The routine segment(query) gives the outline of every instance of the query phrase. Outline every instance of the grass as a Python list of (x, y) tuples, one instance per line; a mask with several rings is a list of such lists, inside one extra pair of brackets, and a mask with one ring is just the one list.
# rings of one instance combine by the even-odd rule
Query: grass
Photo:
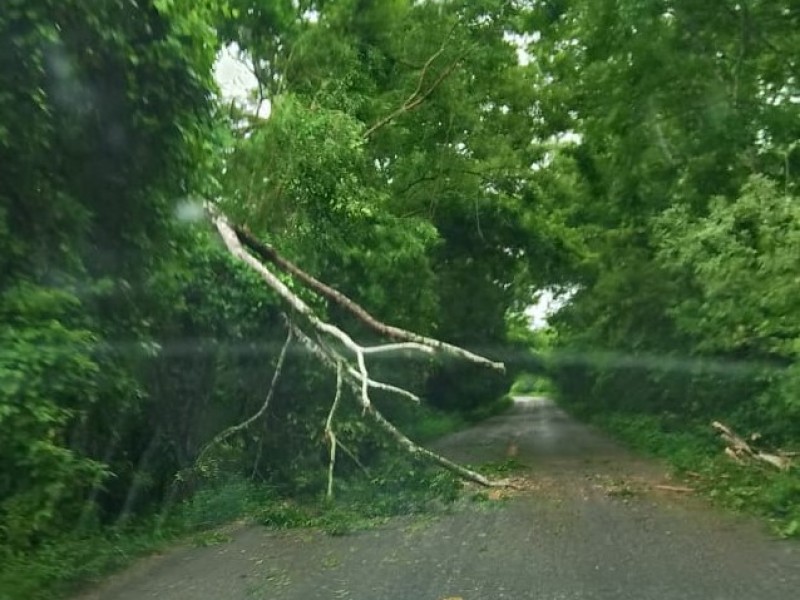
[(65, 596), (74, 590), (78, 583), (88, 583), (107, 573), (125, 566), (135, 558), (159, 549), (172, 538), (159, 536), (151, 532), (130, 529), (126, 530), (110, 530), (106, 532), (51, 540), (34, 553), (7, 557), (0, 569), (0, 599), (5, 600), (19, 599), (44, 600)]
[(410, 460), (403, 456), (382, 466), (370, 479), (354, 479), (335, 482), (335, 495), (332, 501), (320, 498), (288, 499), (265, 505), (255, 516), (257, 521), (270, 527), (282, 529), (304, 527), (318, 528), (332, 535), (344, 535), (383, 523), (390, 517), (402, 515), (429, 515), (444, 511), (460, 497), (461, 483), (453, 475)]
[(650, 415), (617, 413), (590, 416), (589, 420), (623, 441), (632, 448), (666, 459), (686, 482), (719, 505), (745, 513), (757, 515), (767, 520), (775, 533), (782, 537), (800, 537), (800, 468), (796, 466), (791, 471), (779, 471), (770, 467), (755, 465), (738, 465), (722, 453), (722, 447), (708, 426), (700, 423), (680, 424), (674, 417)]
[(464, 429), (476, 423), (505, 412), (513, 406), (513, 395), (507, 394), (467, 412), (462, 413), (454, 412), (446, 412), (426, 406), (419, 407), (413, 418), (403, 425), (403, 430), (415, 441), (422, 444), (438, 439), (444, 436)]

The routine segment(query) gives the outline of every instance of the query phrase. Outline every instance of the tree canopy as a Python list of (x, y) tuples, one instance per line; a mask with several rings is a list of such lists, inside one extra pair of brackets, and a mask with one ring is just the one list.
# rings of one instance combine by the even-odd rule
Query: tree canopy
[[(542, 368), (525, 347), (523, 312), (543, 289), (566, 292), (571, 298), (551, 321), (549, 366), (565, 402), (606, 410), (673, 414), (687, 420), (721, 416), (783, 444), (800, 436), (797, 279), (800, 111), (800, 12), (790, 0), (745, 2), (669, 0), (481, 1), (249, 0), (5, 0), (0, 18), (0, 556), (29, 551), (72, 528), (108, 525), (169, 508), (210, 478), (234, 475), (267, 482), (295, 494), (324, 492), (331, 448), (346, 448), (351, 460), (337, 462), (337, 475), (353, 478), (395, 451), (399, 437), (365, 424), (366, 405), (342, 401), (368, 387), (366, 370), (346, 371), (346, 339), (322, 340), (284, 319), (298, 310), (229, 250), (267, 263), (276, 254), (307, 277), (275, 266), (275, 279), (318, 320), (346, 332), (361, 350), (378, 344), (384, 332), (307, 281), (330, 285), (380, 322), (415, 332), (403, 350), (370, 362), (376, 413), (413, 431), (414, 409), (391, 395), (399, 388), (435, 407), (474, 416), (489, 413), (520, 368)], [(237, 54), (258, 81), (248, 102), (228, 102), (217, 88), (212, 68), (222, 47)], [(316, 360), (321, 354), (334, 361), (329, 371)], [(436, 353), (459, 345), (467, 354)], [(485, 368), (504, 360), (507, 371)]]

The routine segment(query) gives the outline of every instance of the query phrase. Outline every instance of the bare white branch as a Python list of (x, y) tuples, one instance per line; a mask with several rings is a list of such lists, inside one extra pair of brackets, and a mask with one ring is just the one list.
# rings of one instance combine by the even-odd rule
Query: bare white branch
[[(463, 479), (471, 481), (487, 487), (505, 487), (509, 485), (506, 480), (494, 481), (477, 472), (452, 461), (428, 449), (418, 445), (406, 436), (381, 414), (370, 402), (368, 410), (364, 407), (378, 425), (393, 437), (401, 447), (410, 453), (424, 457), (454, 473)], [(329, 350), (323, 347), (303, 332), (297, 325), (290, 323), (294, 334), (301, 343), (324, 364), (332, 369), (338, 369), (339, 357), (331, 354)], [(346, 380), (355, 393), (357, 398), (361, 398), (359, 383), (351, 377)]]
[[(415, 343), (430, 347), (437, 352), (448, 354), (501, 372), (505, 372), (505, 365), (501, 362), (496, 362), (454, 345), (407, 330), (381, 322), (358, 304), (334, 288), (318, 280), (278, 253), (275, 249), (259, 240), (244, 227), (231, 227), (246, 247), (261, 258), (273, 264), (323, 297), (336, 303), (349, 312), (374, 331), (391, 339)], [(207, 205), (208, 212), (214, 217), (218, 215), (213, 206)]]
[[(331, 436), (331, 458), (329, 468), (329, 494), (332, 494), (332, 473), (337, 445), (332, 425), (335, 410), (338, 405), (341, 392), (341, 382), (346, 379), (347, 384), (353, 389), (364, 414), (369, 413), (375, 422), (397, 441), (399, 445), (410, 453), (427, 458), (463, 478), (489, 487), (506, 486), (506, 481), (493, 481), (478, 473), (416, 444), (386, 419), (372, 403), (369, 393), (371, 387), (394, 392), (416, 399), (410, 392), (401, 392), (399, 388), (370, 380), (365, 358), (365, 349), (339, 328), (318, 318), (312, 308), (294, 293), (262, 263), (244, 248), (235, 229), (228, 222), (212, 205), (207, 204), (206, 208), (229, 251), (259, 274), (264, 280), (294, 311), (302, 316), (318, 334), (322, 333), (337, 340), (353, 354), (358, 368), (355, 368), (326, 343), (315, 341), (303, 332), (299, 326), (287, 319), (290, 329), (303, 345), (307, 348), (327, 366), (337, 371), (337, 395), (326, 425), (326, 435)], [(356, 304), (355, 309), (366, 314), (367, 322), (374, 321), (380, 330), (387, 331), (391, 337), (407, 340), (413, 344), (388, 344), (381, 349), (366, 349), (372, 353), (403, 348), (419, 350), (418, 346), (426, 346), (435, 350), (440, 350), (503, 370), (505, 366), (472, 354), (463, 349), (379, 323)], [(306, 275), (314, 284), (303, 281), (315, 290), (325, 289), (328, 296), (332, 293), (340, 294)], [(342, 297), (352, 305), (352, 300)]]
[(368, 373), (362, 349), (350, 336), (336, 326), (319, 319), (308, 305), (288, 288), (283, 282), (243, 247), (236, 233), (224, 217), (214, 210), (210, 209), (214, 223), (229, 251), (257, 272), (273, 290), (277, 292), (295, 311), (305, 317), (317, 331), (323, 332), (335, 338), (352, 352), (355, 356), (361, 376), (361, 388), (360, 393), (362, 406), (367, 410), (371, 403), (369, 397)]
[[(419, 396), (409, 391), (402, 388), (370, 379), (367, 382), (370, 388), (382, 390), (391, 393), (402, 396), (418, 404), (421, 403)], [(360, 372), (351, 367), (348, 367), (348, 373), (360, 380), (361, 376)]]
[(333, 485), (334, 471), (336, 459), (336, 451), (338, 443), (333, 427), (333, 420), (341, 398), (342, 392), (342, 364), (338, 362), (336, 372), (336, 390), (335, 397), (327, 418), (325, 428), (325, 436), (328, 441), (330, 449), (328, 475), (327, 498), (330, 499), (333, 497)]
[(418, 343), (412, 342), (406, 342), (404, 343), (395, 343), (379, 345), (380, 346), (364, 347), (361, 349), (364, 354), (372, 354), (396, 352), (406, 350), (410, 350), (430, 354), (434, 354), (434, 350), (432, 347)]
[(281, 373), (287, 350), (292, 338), (292, 330), (290, 326), (288, 330), (287, 337), (280, 352), (273, 375), (268, 392), (262, 405), (258, 411), (243, 422), (226, 429), (214, 437), (211, 441), (206, 444), (198, 455), (195, 464), (201, 465), (202, 460), (210, 449), (214, 446), (219, 444), (236, 433), (245, 429), (258, 420), (267, 410), (274, 393), (276, 385)]

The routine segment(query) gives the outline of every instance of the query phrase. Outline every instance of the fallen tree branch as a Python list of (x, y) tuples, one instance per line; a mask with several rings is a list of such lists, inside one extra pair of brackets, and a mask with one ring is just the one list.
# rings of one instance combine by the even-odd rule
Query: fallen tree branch
[(351, 450), (342, 442), (337, 438), (336, 442), (338, 446), (361, 470), (367, 477), (371, 477), (369, 470), (361, 461), (355, 453)]
[(342, 293), (318, 280), (279, 254), (274, 248), (259, 240), (245, 228), (237, 226), (229, 226), (245, 246), (261, 258), (270, 262), (286, 273), (297, 279), (322, 296), (334, 302), (349, 312), (374, 331), (388, 338), (410, 342), (503, 372), (506, 366), (501, 362), (495, 362), (456, 346), (381, 322), (362, 307)]
[(307, 319), (316, 330), (323, 332), (337, 339), (355, 355), (359, 371), (361, 375), (360, 380), (362, 402), (365, 406), (369, 406), (369, 379), (362, 349), (351, 337), (339, 328), (318, 318), (310, 307), (294, 293), (276, 276), (259, 261), (244, 249), (235, 231), (225, 218), (210, 207), (206, 207), (211, 213), (215, 225), (226, 246), (230, 252), (257, 272), (273, 290), (277, 292), (295, 311)]
[(773, 467), (785, 471), (792, 467), (792, 459), (790, 454), (780, 452), (774, 453), (768, 453), (754, 448), (743, 438), (733, 432), (733, 430), (718, 421), (713, 421), (710, 426), (715, 429), (726, 444), (725, 453), (734, 461), (742, 464), (749, 460), (767, 464)]
[[(421, 399), (415, 394), (402, 388), (381, 382), (372, 379), (368, 379), (368, 385), (372, 388), (381, 390), (398, 395), (403, 396), (420, 405)], [(347, 366), (347, 372), (356, 377), (360, 377), (359, 372), (351, 366)]]
[(211, 441), (206, 444), (198, 455), (195, 464), (200, 465), (207, 452), (214, 446), (219, 444), (236, 433), (245, 429), (251, 425), (261, 417), (266, 411), (273, 396), (276, 385), (281, 373), (287, 350), (293, 337), (292, 329), (288, 328), (287, 336), (279, 355), (268, 392), (262, 405), (256, 413), (244, 421), (236, 425), (230, 427), (217, 434)]
[(330, 447), (327, 490), (326, 495), (328, 499), (332, 499), (333, 495), (333, 485), (334, 471), (336, 459), (336, 451), (338, 443), (333, 427), (333, 420), (341, 398), (342, 392), (342, 364), (338, 362), (336, 370), (336, 388), (335, 397), (328, 415), (325, 426), (325, 435)]
[[(363, 406), (377, 424), (394, 438), (402, 448), (414, 455), (420, 455), (454, 473), (463, 479), (471, 481), (487, 487), (507, 487), (507, 481), (493, 481), (483, 475), (456, 463), (434, 452), (416, 444), (401, 432), (378, 411), (370, 402), (367, 406)], [(289, 324), (298, 340), (303, 345), (324, 364), (332, 369), (338, 369), (337, 365), (342, 358), (319, 344), (308, 336), (296, 325), (290, 322)], [(356, 398), (361, 398), (360, 390), (361, 386), (355, 375), (351, 375), (346, 381), (356, 394)]]
[[(402, 396), (418, 404), (422, 403), (420, 397), (413, 393), (403, 388), (375, 380), (368, 376), (367, 383), (369, 388), (385, 391), (393, 394)], [(346, 360), (333, 350), (324, 342), (318, 337), (318, 343), (330, 353), (328, 354), (339, 356), (347, 371), (348, 375), (354, 377), (358, 382), (362, 382), (362, 375), (361, 371), (348, 364)]]
[(395, 352), (405, 350), (412, 350), (429, 354), (434, 354), (434, 349), (429, 346), (414, 342), (406, 342), (404, 343), (386, 344), (378, 346), (366, 347), (362, 347), (362, 352), (365, 354), (373, 354)]
[[(303, 332), (300, 327), (286, 316), (287, 325), (295, 337), (327, 366), (337, 371), (337, 381), (344, 375), (343, 379), (354, 391), (364, 414), (369, 413), (373, 420), (409, 453), (421, 456), (447, 469), (464, 479), (489, 487), (506, 487), (507, 481), (493, 481), (478, 473), (414, 443), (381, 414), (373, 405), (369, 394), (371, 386), (398, 393), (399, 388), (375, 382), (370, 379), (365, 359), (365, 349), (339, 328), (320, 319), (308, 305), (263, 264), (246, 250), (236, 231), (212, 205), (207, 204), (206, 209), (230, 253), (241, 260), (260, 275), (270, 288), (275, 292), (320, 335), (323, 334), (338, 341), (353, 354), (357, 368), (353, 366), (326, 342), (317, 342)], [(504, 370), (504, 364), (493, 362), (457, 347), (382, 324), (373, 318), (360, 307), (336, 291), (324, 286), (328, 290), (338, 295), (366, 315), (383, 330), (388, 329), (410, 342), (440, 350)], [(387, 344), (392, 351), (400, 347), (408, 348), (408, 344)], [(332, 442), (332, 464), (335, 459), (336, 442)], [(308, 283), (309, 287), (319, 292), (318, 287)], [(264, 245), (255, 240), (259, 249)], [(332, 423), (333, 411), (329, 417)], [(333, 433), (331, 427), (327, 433)], [(346, 365), (346, 370), (340, 367)]]

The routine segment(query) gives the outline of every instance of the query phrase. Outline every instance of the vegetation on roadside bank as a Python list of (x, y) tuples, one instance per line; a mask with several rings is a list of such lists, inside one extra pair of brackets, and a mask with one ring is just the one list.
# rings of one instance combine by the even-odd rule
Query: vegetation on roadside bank
[(14, 556), (0, 564), (0, 600), (51, 600), (65, 597), (101, 580), (105, 576), (129, 564), (137, 558), (180, 544), (204, 546), (225, 543), (239, 523), (261, 524), (274, 529), (297, 528), (315, 528), (332, 535), (341, 535), (380, 524), (392, 516), (436, 515), (449, 510), (460, 496), (461, 484), (452, 474), (434, 469), (425, 464), (400, 457), (383, 465), (366, 476), (343, 483), (332, 502), (321, 495), (301, 495), (243, 479), (218, 480), (198, 491), (189, 499), (152, 515), (142, 516), (122, 526), (76, 532), (48, 540), (31, 553)]
[(738, 464), (723, 453), (724, 446), (708, 422), (687, 422), (674, 415), (659, 415), (639, 413), (599, 413), (586, 404), (571, 404), (561, 401), (560, 405), (574, 416), (596, 425), (633, 449), (663, 459), (673, 468), (675, 473), (687, 486), (723, 507), (762, 517), (769, 523), (772, 531), (780, 537), (800, 537), (800, 468), (797, 464), (788, 471), (780, 471), (768, 465)]
[[(578, 362), (566, 336), (559, 339), (556, 326), (528, 334), (528, 343), (541, 359), (541, 370), (520, 373), (512, 384), (511, 395), (542, 395), (552, 399), (577, 419), (595, 425), (634, 450), (665, 460), (674, 470), (675, 475), (693, 490), (725, 508), (762, 517), (776, 536), (788, 538), (800, 538), (800, 441), (781, 436), (787, 443), (779, 446), (769, 446), (769, 439), (756, 430), (739, 430), (740, 434), (752, 440), (757, 447), (766, 451), (782, 450), (794, 456), (790, 469), (780, 470), (768, 464), (749, 461), (740, 465), (724, 453), (725, 444), (711, 424), (712, 420), (724, 420), (736, 414), (708, 411), (704, 415), (697, 405), (691, 417), (659, 407), (654, 410), (647, 402), (623, 389), (617, 388), (618, 398), (610, 399), (602, 394), (609, 393), (608, 384), (623, 373), (630, 375), (630, 356), (596, 361), (595, 390), (584, 388), (576, 394), (578, 381), (564, 379), (575, 374), (574, 363), (586, 364), (586, 356)], [(680, 381), (680, 374), (674, 371), (690, 366), (693, 361), (684, 359), (666, 363), (673, 372), (671, 382)], [(688, 379), (693, 376), (690, 368), (682, 376)], [(664, 364), (653, 365), (654, 370), (664, 368)], [(735, 423), (748, 423), (739, 416)], [(795, 424), (786, 422), (785, 427), (791, 429)], [(653, 381), (664, 384), (666, 380), (658, 378)], [(559, 319), (557, 315), (552, 322), (557, 325)]]
[[(428, 464), (399, 455), (366, 472), (337, 482), (336, 494), (331, 501), (321, 494), (324, 476), (321, 470), (316, 473), (316, 480), (277, 487), (260, 481), (224, 476), (210, 480), (186, 499), (118, 526), (77, 530), (48, 540), (32, 551), (11, 556), (0, 565), (0, 600), (54, 600), (66, 597), (101, 581), (106, 576), (130, 564), (138, 558), (179, 545), (213, 545), (226, 543), (239, 524), (258, 524), (274, 529), (314, 528), (330, 535), (342, 535), (383, 524), (389, 517), (402, 516), (432, 517), (448, 512), (460, 498), (487, 499), (481, 492), (462, 494), (462, 483), (450, 473), (432, 467)], [(424, 407), (408, 432), (417, 442), (429, 442), (464, 428), (480, 419), (475, 414), (461, 415)], [(479, 470), (493, 476), (503, 476), (509, 467), (505, 465), (481, 465)], [(504, 396), (489, 406), (491, 415), (498, 414), (509, 406), (510, 396)], [(297, 493), (298, 486), (306, 489), (306, 493)]]
[(543, 106), (569, 111), (569, 122), (579, 140), (570, 151), (579, 201), (573, 202), (569, 222), (584, 244), (568, 278), (554, 289), (567, 293), (569, 300), (548, 322), (554, 333), (548, 356), (549, 373), (563, 405), (583, 418), (598, 422), (636, 446), (666, 455), (684, 471), (702, 475), (696, 484), (727, 504), (767, 514), (785, 536), (796, 532), (800, 500), (797, 468), (784, 474), (770, 467), (731, 465), (709, 424), (718, 420), (745, 437), (758, 433), (758, 448), (797, 451), (800, 443), (800, 297), (797, 293), (800, 246), (800, 96), (797, 77), (800, 48), (800, 13), (795, 2), (762, 0), (732, 5), (724, 2), (577, 1), (559, 5), (558, 15), (542, 29), (539, 51), (558, 51)]

